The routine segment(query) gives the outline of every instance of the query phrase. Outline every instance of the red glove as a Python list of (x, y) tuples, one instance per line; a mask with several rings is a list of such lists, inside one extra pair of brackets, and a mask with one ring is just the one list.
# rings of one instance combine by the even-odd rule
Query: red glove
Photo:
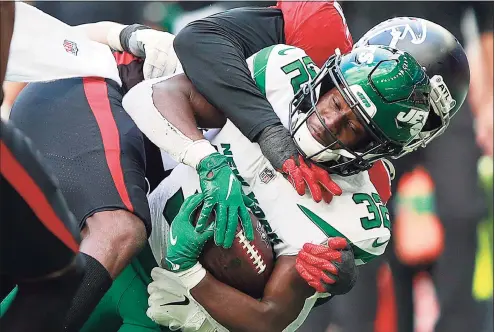
[(298, 162), (293, 157), (285, 161), (282, 167), (282, 172), (286, 174), (289, 181), (301, 196), (305, 194), (307, 185), (315, 202), (319, 202), (323, 199), (326, 203), (330, 203), (334, 195), (339, 196), (343, 193), (341, 189), (335, 182), (333, 182), (328, 172), (312, 163), (308, 166), (302, 156), (298, 156)]
[(354, 285), (357, 278), (357, 270), (355, 265), (353, 253), (345, 239), (340, 237), (335, 237), (328, 240), (328, 246), (308, 243), (304, 244), (303, 248), (298, 254), (296, 260), (296, 268), (301, 277), (306, 280), (308, 284), (318, 292), (329, 293), (335, 295), (347, 293)]

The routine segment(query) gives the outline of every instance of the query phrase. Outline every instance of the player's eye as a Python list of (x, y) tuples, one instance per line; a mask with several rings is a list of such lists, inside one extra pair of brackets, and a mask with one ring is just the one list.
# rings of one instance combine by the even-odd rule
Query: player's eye
[(357, 131), (357, 129), (353, 121), (349, 119), (348, 120), (348, 125), (355, 134), (359, 133)]
[(334, 103), (338, 111), (342, 111), (342, 108), (339, 100), (335, 96), (333, 97), (332, 98)]

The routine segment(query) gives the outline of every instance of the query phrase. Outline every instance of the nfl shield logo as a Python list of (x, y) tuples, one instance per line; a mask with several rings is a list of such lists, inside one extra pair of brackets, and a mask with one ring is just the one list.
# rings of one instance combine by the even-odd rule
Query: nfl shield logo
[(261, 181), (265, 184), (266, 184), (273, 179), (275, 175), (274, 170), (270, 169), (267, 166), (259, 175)]
[(63, 46), (66, 51), (67, 52), (72, 54), (76, 56), (77, 56), (78, 51), (77, 44), (74, 42), (68, 40), (64, 40)]

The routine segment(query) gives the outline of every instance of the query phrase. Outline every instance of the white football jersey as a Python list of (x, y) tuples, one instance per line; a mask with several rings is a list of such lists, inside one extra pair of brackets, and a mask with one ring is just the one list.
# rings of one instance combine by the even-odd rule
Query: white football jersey
[(25, 3), (15, 2), (15, 19), (14, 30), (10, 47), (9, 58), (5, 80), (23, 82), (47, 81), (51, 80), (75, 77), (89, 77), (93, 76), (112, 79), (120, 85), (121, 82), (115, 60), (109, 47), (91, 40), (76, 29)]
[[(221, 130), (211, 130), (204, 135), (220, 152), (228, 158), (229, 164), (240, 181), (246, 194), (255, 199), (259, 204), (259, 209), (253, 212), (268, 231), (277, 257), (283, 255), (296, 255), (305, 243), (323, 244), (330, 237), (341, 236), (346, 238), (354, 251), (356, 264), (360, 265), (383, 253), (390, 238), (390, 224), (388, 211), (370, 180), (368, 172), (346, 177), (332, 175), (332, 179), (340, 186), (343, 192), (341, 196), (335, 196), (330, 204), (314, 202), (309, 192), (300, 197), (282, 174), (277, 172), (263, 155), (258, 144), (251, 142), (228, 120), (226, 124)], [(303, 50), (288, 45), (276, 45), (264, 49), (251, 57), (247, 61), (253, 77), (260, 89), (266, 96), (284, 125), (288, 127), (289, 106), (300, 85), (316, 75), (317, 68)], [(188, 166), (181, 164), (176, 167), (158, 190), (168, 191), (160, 195), (160, 199), (165, 200), (172, 198), (176, 204), (188, 196), (200, 191), (198, 175), (195, 170)], [(318, 297), (323, 295), (318, 293), (307, 299), (304, 308), (298, 318), (285, 330), (292, 331), (298, 328), (306, 318)], [(167, 209), (167, 201), (159, 203)], [(163, 216), (163, 210), (156, 214)], [(177, 211), (178, 207), (172, 208)]]

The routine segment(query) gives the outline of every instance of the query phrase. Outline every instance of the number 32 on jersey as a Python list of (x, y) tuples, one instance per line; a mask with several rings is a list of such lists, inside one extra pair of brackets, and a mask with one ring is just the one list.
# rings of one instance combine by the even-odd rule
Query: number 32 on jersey
[[(308, 83), (310, 80), (315, 78), (317, 74), (317, 68), (315, 64), (309, 56), (306, 56), (301, 59), (298, 59), (280, 68), (282, 71), (291, 78), (291, 84), (293, 89), (293, 93), (296, 94), (299, 90), (303, 84)], [(285, 51), (284, 49), (280, 52)]]

